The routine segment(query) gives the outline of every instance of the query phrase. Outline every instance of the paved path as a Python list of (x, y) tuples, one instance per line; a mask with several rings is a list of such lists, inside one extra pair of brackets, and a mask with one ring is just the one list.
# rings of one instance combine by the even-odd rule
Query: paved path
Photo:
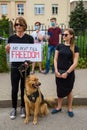
[(19, 115), (20, 110), (18, 110), (18, 112), (17, 116), (15, 120), (11, 120), (9, 117), (9, 114), (11, 109), (9, 108), (0, 108), (0, 130), (87, 130), (87, 107), (85, 106), (77, 106), (79, 107), (74, 107), (74, 112), (75, 116), (72, 118), (68, 117), (67, 113), (67, 109), (66, 107), (62, 108), (62, 112), (54, 115), (51, 114), (51, 110), (50, 108), (50, 112), (46, 117), (40, 118), (39, 116), (38, 120), (38, 124), (34, 126), (32, 122), (33, 118), (31, 115), (30, 121), (26, 126), (24, 123), (24, 119), (21, 119), (20, 114)]
[[(20, 114), (20, 109), (18, 106), (17, 112), (17, 116), (15, 120), (10, 120), (9, 115), (11, 108), (11, 107), (8, 107), (8, 103), (11, 101), (11, 90), (10, 77), (10, 73), (4, 73), (0, 74), (0, 130), (36, 130), (57, 130), (87, 130), (87, 69), (79, 69), (81, 70), (76, 70), (76, 79), (74, 87), (74, 98), (77, 103), (80, 102), (80, 106), (77, 105), (76, 107), (74, 104), (73, 108), (73, 112), (74, 110), (75, 116), (72, 118), (68, 117), (67, 112), (67, 106), (63, 106), (62, 110), (63, 111), (57, 114), (53, 115), (51, 113), (52, 108), (49, 108), (50, 112), (49, 112), (48, 116), (47, 116), (43, 118), (38, 117), (38, 123), (35, 127), (32, 122), (33, 118), (31, 115), (31, 118), (30, 123), (26, 125), (24, 123), (24, 119), (21, 119)], [(41, 90), (45, 96), (47, 99), (47, 97), (56, 98), (56, 91), (55, 78), (54, 74), (49, 73), (48, 75), (45, 75), (37, 73), (36, 74), (40, 80), (41, 84), (42, 82), (41, 89)], [(4, 103), (5, 107), (7, 107), (9, 108), (2, 108)], [(81, 105), (83, 102), (84, 104), (85, 105)], [(20, 95), (20, 92), (19, 93)]]
[[(87, 99), (86, 101), (87, 95), (87, 69), (80, 69), (75, 71), (76, 75), (76, 78), (74, 86), (74, 98), (78, 100), (79, 98), (81, 102), (81, 99), (85, 99), (80, 103), (84, 102), (82, 103), (86, 102), (84, 103), (87, 104)], [(53, 73), (52, 75), (50, 71), (49, 74), (46, 75), (38, 73), (39, 72), (34, 73), (37, 75), (42, 85), (41, 86), (41, 90), (45, 97), (46, 98), (55, 98), (57, 97), (56, 94), (55, 76)], [(11, 101), (11, 90), (10, 77), (10, 73), (0, 73), (0, 104), (1, 102), (0, 106), (0, 108), (3, 104), (5, 100), (5, 104), (4, 105), (8, 107), (7, 103), (6, 105), (7, 101)], [(20, 90), (18, 96), (19, 98), (20, 100)]]

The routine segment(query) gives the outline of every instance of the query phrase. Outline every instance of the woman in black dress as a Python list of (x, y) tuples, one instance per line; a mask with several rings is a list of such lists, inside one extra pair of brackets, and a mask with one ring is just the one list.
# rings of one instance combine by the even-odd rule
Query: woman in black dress
[(72, 116), (73, 118), (74, 114), (72, 110), (72, 103), (73, 99), (72, 90), (74, 85), (75, 77), (74, 71), (78, 63), (79, 51), (78, 47), (74, 44), (74, 33), (73, 29), (69, 28), (67, 29), (65, 29), (63, 36), (64, 44), (61, 44), (57, 45), (55, 53), (54, 62), (55, 71), (56, 79), (57, 92), (58, 100), (58, 106), (54, 109), (52, 110), (52, 114), (54, 114), (60, 112), (62, 110), (62, 106), (63, 98), (67, 96), (68, 102), (68, 114), (71, 118)]

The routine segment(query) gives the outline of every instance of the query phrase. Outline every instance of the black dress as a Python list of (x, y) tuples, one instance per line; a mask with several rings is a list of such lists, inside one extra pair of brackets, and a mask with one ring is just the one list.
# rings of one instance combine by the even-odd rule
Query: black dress
[[(73, 55), (70, 49), (70, 46), (67, 46), (63, 44), (59, 44), (58, 46), (57, 44), (56, 50), (58, 50), (59, 54), (58, 55), (58, 59), (57, 64), (58, 66), (57, 65), (58, 70), (66, 70), (66, 72), (73, 63)], [(72, 91), (75, 79), (75, 75), (73, 70), (67, 77), (66, 79), (56, 77), (56, 81), (57, 91), (57, 96), (61, 98), (66, 97), (64, 96), (70, 95), (68, 94)], [(75, 49), (74, 47), (75, 53), (78, 52), (79, 52), (79, 50), (77, 46), (75, 44)]]

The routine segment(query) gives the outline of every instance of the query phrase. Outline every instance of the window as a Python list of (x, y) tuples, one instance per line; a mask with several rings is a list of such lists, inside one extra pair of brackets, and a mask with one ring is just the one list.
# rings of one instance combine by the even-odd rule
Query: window
[(58, 4), (53, 4), (52, 7), (52, 14), (58, 14)]
[(24, 15), (24, 5), (23, 4), (19, 4), (17, 5), (18, 9), (18, 15)]
[(40, 14), (44, 14), (44, 5), (42, 3), (41, 5), (39, 4), (40, 5), (35, 4), (34, 7), (35, 14), (38, 14), (36, 15)]
[(7, 4), (1, 4), (1, 9), (2, 15), (7, 15)]

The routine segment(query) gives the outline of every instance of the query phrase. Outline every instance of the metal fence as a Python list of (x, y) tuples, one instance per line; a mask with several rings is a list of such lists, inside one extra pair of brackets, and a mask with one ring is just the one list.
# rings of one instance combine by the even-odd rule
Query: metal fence
[(76, 41), (75, 41), (79, 48), (80, 53), (80, 57), (87, 59), (87, 31), (85, 31), (85, 32), (77, 35), (76, 37)]
[[(76, 36), (75, 41), (76, 45), (78, 45), (80, 52), (80, 57), (85, 58), (87, 58), (87, 29), (84, 33), (80, 33)], [(34, 26), (28, 26), (28, 30), (26, 30), (27, 35), (28, 34), (31, 34), (34, 30)], [(41, 26), (41, 30), (45, 32), (45, 35), (47, 35), (47, 31), (49, 27), (50, 26)], [(9, 30), (10, 34), (8, 35), (12, 35), (14, 32), (15, 31), (11, 31), (12, 26), (11, 24), (10, 31)], [(64, 30), (61, 26), (62, 32), (64, 31)], [(46, 43), (49, 41), (44, 41)], [(1, 44), (1, 40), (2, 40), (1, 38), (0, 42)]]
[[(84, 33), (80, 33), (76, 36), (75, 37), (75, 43), (79, 48), (80, 53), (80, 57), (83, 58), (87, 59), (87, 29)], [(27, 30), (25, 31), (29, 34), (31, 34), (34, 30), (34, 28), (32, 27)], [(48, 27), (44, 26), (46, 27), (42, 28), (42, 31), (45, 31), (45, 34), (47, 34)], [(48, 42), (46, 41), (45, 41), (46, 43)]]

